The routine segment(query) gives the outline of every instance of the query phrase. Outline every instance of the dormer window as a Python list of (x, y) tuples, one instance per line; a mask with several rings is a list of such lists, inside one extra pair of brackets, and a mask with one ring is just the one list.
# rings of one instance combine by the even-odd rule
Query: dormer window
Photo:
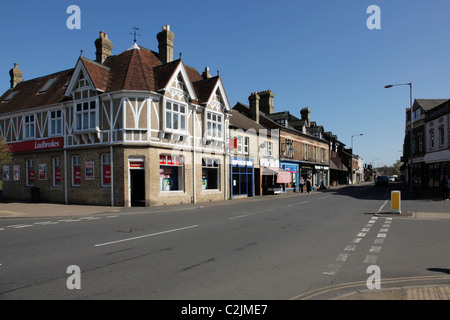
[(81, 132), (90, 131), (95, 131), (97, 128), (97, 94), (95, 90), (92, 90), (89, 82), (87, 78), (80, 72), (79, 80), (75, 90), (73, 91), (74, 97), (74, 109), (75, 131)]

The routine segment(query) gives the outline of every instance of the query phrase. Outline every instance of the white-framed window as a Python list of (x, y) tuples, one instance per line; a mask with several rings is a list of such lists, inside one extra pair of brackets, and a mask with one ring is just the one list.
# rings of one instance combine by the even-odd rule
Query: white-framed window
[(95, 99), (90, 101), (87, 101), (76, 103), (75, 115), (76, 125), (76, 130), (80, 131), (85, 130), (92, 130), (96, 128), (96, 103)]
[(218, 190), (220, 187), (220, 159), (214, 159), (202, 158), (202, 190)]
[(72, 159), (72, 186), (81, 186), (81, 164), (80, 157), (78, 156), (73, 156)]
[(30, 139), (35, 138), (35, 116), (33, 115), (27, 115), (29, 116), (24, 116), (24, 122), (23, 133), (24, 139)]
[(187, 106), (179, 103), (170, 101), (166, 101), (165, 108), (165, 121), (164, 126), (165, 130), (172, 132), (187, 132), (186, 120), (187, 122)]
[(161, 154), (160, 157), (160, 191), (184, 191), (184, 160), (182, 156), (167, 155)]
[(96, 129), (97, 125), (97, 96), (96, 91), (92, 90), (91, 89), (88, 79), (81, 73), (77, 86), (74, 93), (74, 102), (75, 110), (74, 108), (75, 131), (91, 131)]
[(27, 160), (26, 161), (26, 185), (29, 186), (34, 186), (35, 184), (35, 164), (34, 160), (30, 159), (29, 159)]
[(309, 147), (308, 144), (304, 144), (304, 159), (308, 159), (308, 151)]
[(325, 149), (323, 148), (321, 148), (321, 162), (324, 163), (325, 161)]
[(268, 156), (271, 157), (272, 157), (273, 153), (273, 142), (269, 142), (269, 141), (267, 142), (268, 148)]
[(207, 111), (206, 114), (206, 134), (207, 138), (211, 138), (222, 139), (223, 137), (223, 116), (220, 114), (218, 114)]
[(109, 154), (105, 154), (101, 155), (101, 163), (102, 169), (101, 176), (102, 186), (111, 186), (111, 180), (112, 174), (111, 169), (112, 171), (111, 164), (111, 155)]
[(317, 148), (315, 145), (313, 148), (313, 157), (314, 161), (317, 161)]
[(61, 110), (57, 110), (55, 111), (51, 111), (50, 114), (50, 119), (49, 126), (50, 135), (61, 135), (62, 133), (62, 114)]
[(61, 176), (62, 178), (61, 165), (61, 158), (59, 157), (54, 157), (52, 163), (53, 161), (53, 186), (57, 187), (61, 187), (62, 186), (62, 182)]
[(243, 150), (245, 155), (248, 155), (249, 153), (249, 137), (244, 137), (244, 143)]
[(243, 136), (238, 136), (237, 139), (237, 152), (238, 154), (242, 154), (243, 152)]

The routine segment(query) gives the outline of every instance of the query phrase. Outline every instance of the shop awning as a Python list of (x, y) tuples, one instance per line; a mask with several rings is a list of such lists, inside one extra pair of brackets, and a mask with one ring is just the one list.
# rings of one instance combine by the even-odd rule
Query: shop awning
[(292, 178), (292, 177), (291, 173), (284, 170), (280, 168), (270, 167), (262, 167), (262, 175), (277, 175), (277, 182), (275, 183), (290, 183)]

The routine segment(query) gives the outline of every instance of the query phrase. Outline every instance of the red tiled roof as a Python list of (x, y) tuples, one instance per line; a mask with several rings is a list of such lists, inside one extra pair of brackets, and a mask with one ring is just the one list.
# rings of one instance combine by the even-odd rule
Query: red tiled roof
[[(167, 86), (169, 81), (176, 69), (182, 61), (178, 60), (165, 64), (160, 61), (157, 53), (143, 47), (125, 51), (118, 55), (108, 57), (102, 64), (84, 57), (80, 59), (95, 87), (102, 92), (112, 92), (124, 90), (149, 91), (155, 92)], [(74, 69), (70, 69), (42, 77), (22, 82), (6, 92), (0, 98), (0, 114), (28, 109), (35, 107), (45, 106), (69, 100), (72, 97), (64, 97), (65, 87), (73, 75)], [(199, 103), (207, 102), (218, 80), (218, 76), (204, 80), (198, 71), (194, 68), (184, 65), (189, 78), (199, 99)], [(36, 94), (48, 80), (57, 76), (55, 83), (44, 94)], [(11, 91), (20, 91), (8, 102), (3, 102)]]
[[(66, 88), (65, 88), (73, 74), (74, 69), (70, 69), (19, 83), (13, 88), (6, 91), (0, 98), (0, 114), (21, 111), (31, 108), (50, 105), (60, 103), (69, 99), (71, 99), (64, 96)], [(40, 94), (39, 92), (44, 85), (52, 78), (56, 78), (55, 82), (50, 86), (46, 92)], [(18, 92), (12, 99), (6, 102), (4, 101), (9, 95), (9, 94), (14, 91)]]

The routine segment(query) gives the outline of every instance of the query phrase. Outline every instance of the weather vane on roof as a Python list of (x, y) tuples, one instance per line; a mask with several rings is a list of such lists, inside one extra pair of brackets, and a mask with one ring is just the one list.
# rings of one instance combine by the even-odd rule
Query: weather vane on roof
[(136, 43), (136, 37), (141, 35), (136, 33), (138, 32), (137, 31), (140, 29), (135, 26), (132, 28), (134, 31), (134, 33), (130, 33), (130, 35), (134, 35), (134, 43)]

